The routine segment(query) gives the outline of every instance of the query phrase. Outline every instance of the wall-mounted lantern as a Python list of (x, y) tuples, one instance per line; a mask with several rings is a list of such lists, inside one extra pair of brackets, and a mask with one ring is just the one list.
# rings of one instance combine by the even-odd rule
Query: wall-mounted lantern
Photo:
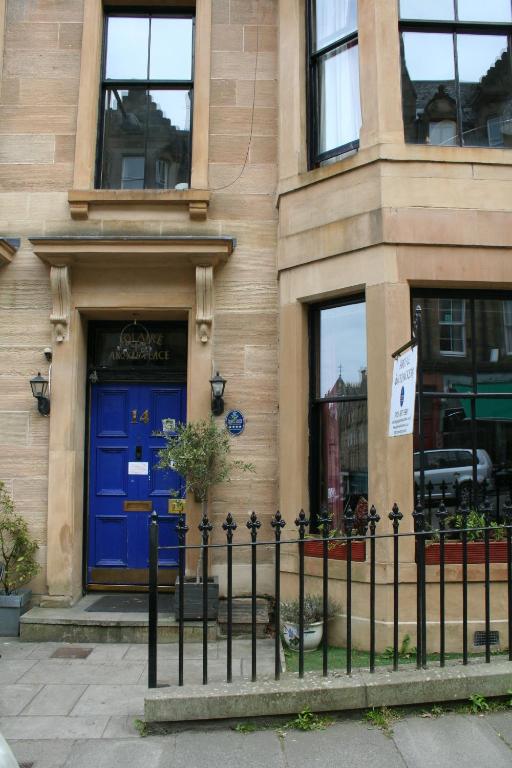
[(218, 370), (216, 374), (210, 381), (212, 394), (211, 409), (213, 415), (218, 416), (222, 414), (224, 410), (224, 405), (223, 396), (226, 384), (226, 380), (220, 376)]
[(34, 376), (30, 381), (33, 396), (38, 400), (38, 410), (41, 415), (46, 416), (50, 414), (50, 400), (48, 396), (49, 392), (49, 381), (38, 372), (37, 376)]

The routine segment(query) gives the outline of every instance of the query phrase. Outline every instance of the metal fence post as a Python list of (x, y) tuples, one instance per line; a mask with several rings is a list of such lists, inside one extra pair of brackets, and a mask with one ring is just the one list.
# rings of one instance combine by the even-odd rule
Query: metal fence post
[(153, 511), (149, 528), (149, 605), (148, 628), (148, 687), (153, 688), (157, 687), (157, 646), (158, 612), (158, 519), (156, 511)]

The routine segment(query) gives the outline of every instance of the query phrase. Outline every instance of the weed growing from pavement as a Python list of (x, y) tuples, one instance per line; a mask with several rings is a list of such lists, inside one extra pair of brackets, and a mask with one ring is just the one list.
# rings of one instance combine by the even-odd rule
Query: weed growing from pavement
[(375, 727), (379, 728), (390, 736), (393, 732), (392, 727), (392, 723), (402, 718), (402, 711), (395, 709), (391, 709), (384, 706), (379, 708), (373, 708), (365, 712), (364, 716), (364, 720)]
[(248, 722), (237, 723), (234, 729), (236, 732), (244, 734), (256, 732), (257, 727), (254, 723)]
[(469, 706), (472, 713), (477, 714), (490, 711), (490, 706), (485, 697), (481, 694), (475, 693), (469, 697), (470, 704)]
[(323, 730), (334, 722), (332, 718), (327, 716), (320, 716), (312, 712), (310, 708), (306, 707), (292, 720), (285, 724), (284, 728), (300, 730), (304, 731)]
[(140, 719), (134, 719), (134, 726), (139, 734), (139, 736), (143, 738), (147, 736), (149, 732), (148, 728), (148, 724), (144, 721)]

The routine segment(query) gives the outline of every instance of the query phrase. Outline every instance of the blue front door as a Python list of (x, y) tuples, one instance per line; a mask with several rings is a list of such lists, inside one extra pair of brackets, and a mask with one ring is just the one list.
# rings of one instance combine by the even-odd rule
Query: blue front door
[[(157, 512), (159, 519), (159, 544), (163, 546), (176, 544), (176, 515), (169, 513), (169, 500), (176, 496), (183, 497), (183, 481), (174, 471), (157, 469), (158, 451), (166, 442), (155, 433), (172, 430), (177, 423), (185, 420), (185, 385), (111, 384), (92, 384), (91, 407), (89, 489), (89, 537), (88, 582), (102, 584), (147, 584), (149, 523), (152, 510)], [(174, 569), (177, 564), (177, 551), (163, 551), (159, 559), (160, 566)]]

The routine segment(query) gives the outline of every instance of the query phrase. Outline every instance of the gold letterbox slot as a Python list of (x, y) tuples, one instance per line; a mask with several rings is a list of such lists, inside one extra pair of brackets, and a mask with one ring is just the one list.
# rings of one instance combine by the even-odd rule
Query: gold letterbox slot
[(184, 501), (180, 499), (168, 499), (168, 514), (181, 514), (184, 510)]
[(124, 501), (124, 511), (129, 512), (152, 512), (152, 501)]

